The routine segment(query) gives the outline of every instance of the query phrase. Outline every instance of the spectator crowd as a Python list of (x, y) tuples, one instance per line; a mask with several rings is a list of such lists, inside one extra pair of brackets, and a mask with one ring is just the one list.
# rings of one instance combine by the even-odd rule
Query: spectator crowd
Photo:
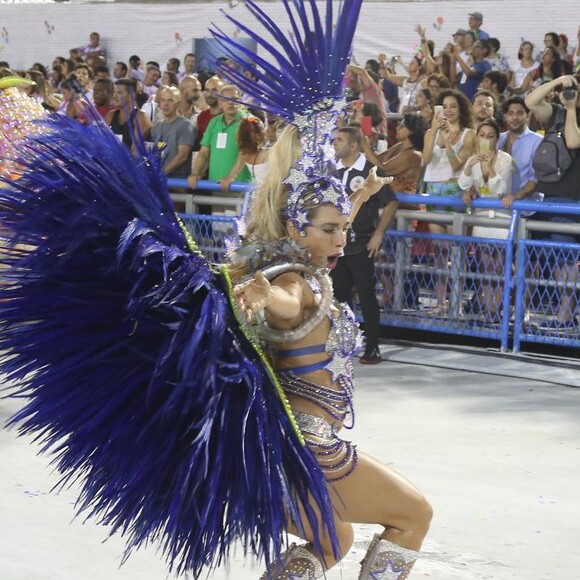
[[(397, 192), (423, 192), (433, 196), (459, 196), (469, 206), (476, 197), (499, 197), (507, 216), (513, 200), (542, 199), (580, 203), (580, 164), (577, 110), (580, 106), (577, 88), (580, 71), (580, 27), (575, 54), (569, 51), (567, 35), (546, 31), (542, 49), (523, 39), (513, 67), (492, 32), (483, 30), (484, 15), (475, 11), (466, 17), (466, 29), (457, 29), (444, 47), (436, 47), (421, 24), (414, 28), (418, 36), (417, 51), (408, 62), (382, 52), (362, 66), (352, 61), (345, 72), (345, 91), (349, 105), (337, 129), (352, 128), (338, 136), (337, 163), (342, 175), (373, 165), (394, 178), (392, 189)], [(86, 123), (92, 122), (87, 110), (90, 102), (122, 142), (132, 149), (140, 136), (162, 150), (164, 170), (168, 177), (187, 178), (192, 190), (203, 177), (220, 182), (224, 196), (233, 182), (261, 181), (266, 174), (269, 151), (283, 125), (281, 120), (237, 103), (245, 98), (235, 86), (227, 83), (217, 71), (198, 70), (195, 53), (169, 59), (164, 66), (132, 54), (126, 62), (108, 63), (98, 33), (93, 32), (87, 45), (71, 49), (68, 58), (55, 56), (50, 72), (42, 63), (35, 63), (26, 71), (11, 71), (7, 62), (0, 63), (0, 76), (20, 74), (35, 82), (25, 90), (47, 110)], [(536, 153), (545, 136), (556, 130), (565, 136), (564, 146), (572, 158), (557, 179), (537, 167)], [(366, 227), (369, 255), (375, 254), (377, 236), (389, 225), (376, 214), (374, 227)], [(499, 308), (497, 291), (482, 287), (486, 307), (492, 312)], [(439, 271), (447, 264), (448, 246), (444, 242), (434, 247)], [(443, 275), (436, 281), (438, 306), (445, 309), (447, 284)], [(576, 307), (567, 303), (566, 310), (556, 314), (553, 324), (568, 325)], [(560, 267), (567, 280), (578, 280), (578, 264)], [(504, 237), (502, 229), (475, 229), (473, 235)], [(446, 233), (446, 227), (439, 223), (427, 225), (432, 233)], [(382, 205), (387, 206), (392, 198), (386, 193)], [(498, 260), (498, 256), (488, 256), (485, 264)], [(447, 207), (436, 206), (437, 211), (452, 211)]]

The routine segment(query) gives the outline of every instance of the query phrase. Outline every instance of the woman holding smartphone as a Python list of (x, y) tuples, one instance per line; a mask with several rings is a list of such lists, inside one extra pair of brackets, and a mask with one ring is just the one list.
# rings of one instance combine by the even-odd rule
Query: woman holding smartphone
[[(470, 205), (476, 197), (499, 198), (510, 192), (514, 165), (512, 157), (507, 153), (496, 148), (500, 132), (499, 127), (494, 119), (487, 119), (478, 126), (476, 136), (477, 152), (468, 159), (458, 180), (458, 184), (464, 192), (463, 197), (465, 205)], [(480, 303), (489, 322), (499, 322), (498, 316), (501, 306), (503, 292), (501, 286), (493, 280), (482, 280), (480, 286)], [(504, 253), (497, 246), (481, 244), (478, 252), (480, 272), (502, 278), (503, 274)], [(474, 226), (472, 236), (477, 237), (507, 239), (508, 229), (480, 226)], [(509, 218), (512, 212), (482, 208), (474, 210), (476, 215), (492, 218), (499, 217)]]
[[(440, 99), (442, 106), (435, 106), (435, 112), (431, 127), (426, 133), (423, 154), (423, 162), (426, 167), (424, 178), (426, 186), (426, 192), (429, 196), (448, 197), (458, 197), (463, 193), (458, 184), (458, 178), (467, 160), (473, 154), (475, 143), (475, 134), (472, 128), (471, 108), (468, 100), (461, 92), (454, 90), (447, 90), (441, 92)], [(433, 314), (445, 314), (447, 310), (447, 275), (436, 274), (434, 278), (437, 303)], [(449, 242), (437, 241), (433, 244), (435, 255), (436, 268), (440, 271), (446, 270), (448, 265)], [(450, 233), (448, 226), (437, 223), (429, 223), (429, 232), (436, 234)], [(432, 211), (453, 213), (457, 208), (438, 205), (428, 208)]]

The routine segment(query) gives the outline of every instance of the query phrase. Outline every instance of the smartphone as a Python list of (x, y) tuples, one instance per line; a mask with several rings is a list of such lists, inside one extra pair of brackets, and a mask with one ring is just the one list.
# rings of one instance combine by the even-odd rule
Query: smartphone
[(490, 150), (490, 141), (487, 139), (481, 138), (483, 139), (479, 139), (478, 148), (478, 153), (482, 155), (487, 154)]
[(361, 130), (364, 136), (369, 137), (372, 135), (372, 118), (369, 116), (361, 116), (360, 119)]
[(443, 105), (435, 105), (434, 108), (434, 114), (435, 118), (437, 118), (442, 117), (443, 113)]

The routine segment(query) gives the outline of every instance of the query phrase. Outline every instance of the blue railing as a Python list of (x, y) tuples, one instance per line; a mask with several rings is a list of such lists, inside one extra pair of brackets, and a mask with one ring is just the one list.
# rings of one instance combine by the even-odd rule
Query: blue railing
[[(545, 202), (515, 201), (511, 218), (491, 218), (469, 215), (461, 199), (405, 194), (397, 194), (398, 200), (404, 204), (457, 207), (457, 213), (446, 213), (403, 209), (397, 212), (398, 227), (386, 233), (377, 264), (377, 292), (381, 307), (381, 323), (390, 326), (479, 337), (498, 341), (501, 351), (520, 351), (522, 341), (576, 347), (580, 346), (576, 300), (580, 290), (577, 269), (580, 244), (564, 244), (528, 239), (530, 231), (573, 232), (580, 237), (580, 225), (560, 224), (533, 221), (533, 217), (521, 218), (531, 212), (570, 214), (580, 214), (580, 204), (554, 204)], [(236, 217), (187, 215), (183, 219), (209, 260), (223, 262), (229, 241), (237, 237)], [(240, 195), (236, 200), (222, 193), (218, 182), (200, 181), (197, 189), (214, 190), (216, 197), (187, 193), (196, 204), (227, 203), (245, 213), (250, 195)], [(472, 237), (469, 230), (475, 225), (503, 227), (508, 231), (507, 239)], [(411, 231), (412, 220), (450, 225), (452, 234), (434, 234)], [(471, 206), (475, 209), (503, 210), (500, 200), (476, 199)], [(563, 314), (570, 322), (562, 324), (555, 322), (564, 302), (570, 310)], [(249, 184), (232, 184), (231, 190), (242, 194), (252, 189)], [(169, 180), (170, 187), (187, 187), (186, 180)], [(445, 289), (445, 304), (436, 303), (442, 285)], [(438, 252), (444, 257), (443, 262), (436, 257)]]

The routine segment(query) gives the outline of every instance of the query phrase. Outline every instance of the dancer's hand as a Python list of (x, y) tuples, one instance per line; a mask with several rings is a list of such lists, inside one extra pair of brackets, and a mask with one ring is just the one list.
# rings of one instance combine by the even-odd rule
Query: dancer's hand
[(375, 166), (370, 170), (368, 175), (363, 184), (355, 193), (359, 193), (360, 191), (361, 202), (365, 202), (376, 193), (381, 190), (384, 186), (392, 183), (395, 178), (391, 176), (387, 177), (379, 177), (377, 174), (377, 167)]
[(233, 293), (239, 308), (249, 322), (254, 314), (268, 306), (270, 297), (270, 284), (261, 271), (258, 271), (254, 278), (237, 285), (233, 289)]

